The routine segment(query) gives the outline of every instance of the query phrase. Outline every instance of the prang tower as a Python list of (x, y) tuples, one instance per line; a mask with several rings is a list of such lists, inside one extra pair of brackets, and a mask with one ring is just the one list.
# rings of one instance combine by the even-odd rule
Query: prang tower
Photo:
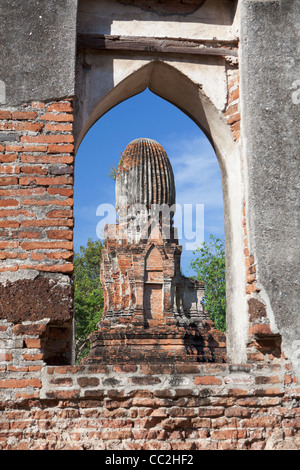
[(91, 352), (85, 362), (90, 363), (109, 363), (114, 364), (156, 362), (225, 362), (225, 335), (214, 328), (213, 324), (203, 306), (204, 286), (201, 282), (184, 277), (181, 273), (180, 264), (182, 249), (179, 245), (173, 225), (176, 197), (173, 171), (168, 157), (162, 146), (154, 140), (142, 138), (133, 141), (126, 147), (118, 166), (116, 174), (116, 209), (119, 217), (116, 224), (107, 225), (105, 229), (105, 246), (102, 253), (101, 268), (101, 279), (104, 296), (104, 311), (98, 330), (90, 335)]

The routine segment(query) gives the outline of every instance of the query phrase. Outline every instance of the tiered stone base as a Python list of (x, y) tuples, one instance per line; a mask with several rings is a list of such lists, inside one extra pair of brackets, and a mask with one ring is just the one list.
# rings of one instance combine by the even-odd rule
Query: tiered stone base
[(207, 321), (199, 328), (160, 324), (156, 322), (148, 325), (138, 324), (114, 327), (108, 322), (103, 322), (102, 328), (90, 335), (90, 354), (84, 361), (85, 364), (139, 364), (196, 362), (201, 363), (226, 363), (226, 339), (225, 334), (215, 329), (213, 321)]

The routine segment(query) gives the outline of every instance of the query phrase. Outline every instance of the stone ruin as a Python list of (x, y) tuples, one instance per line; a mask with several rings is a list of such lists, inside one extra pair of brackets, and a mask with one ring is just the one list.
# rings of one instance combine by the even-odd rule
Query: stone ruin
[(225, 334), (215, 329), (214, 324), (203, 307), (204, 284), (200, 281), (187, 278), (181, 274), (180, 263), (182, 248), (178, 243), (176, 229), (173, 225), (173, 218), (175, 211), (175, 187), (173, 171), (168, 157), (162, 146), (153, 140), (143, 138), (134, 140), (126, 148), (121, 158), (116, 175), (116, 208), (119, 216), (118, 223), (107, 225), (105, 232), (105, 247), (102, 254), (101, 271), (101, 278), (104, 295), (104, 313), (98, 330), (90, 335), (91, 351), (85, 363), (107, 363), (112, 364), (184, 362), (226, 362)]

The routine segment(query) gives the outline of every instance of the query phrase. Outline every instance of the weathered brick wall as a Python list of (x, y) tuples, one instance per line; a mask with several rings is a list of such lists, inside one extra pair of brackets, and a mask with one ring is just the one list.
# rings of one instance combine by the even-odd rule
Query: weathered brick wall
[(14, 325), (2, 320), (0, 328), (1, 359), (0, 372), (0, 444), (2, 449), (87, 449), (136, 450), (140, 449), (157, 450), (188, 450), (259, 449), (280, 448), (299, 449), (299, 386), (288, 361), (282, 358), (272, 360), (266, 355), (263, 360), (239, 366), (223, 364), (132, 365), (48, 366), (44, 363), (40, 340), (47, 329), (45, 323)]
[[(247, 218), (244, 210), (245, 256), (250, 319), (248, 364), (241, 366), (221, 364), (175, 364), (112, 366), (101, 365), (61, 366), (70, 362), (72, 302), (71, 275), (73, 268), (72, 227), (73, 166), (72, 107), (69, 100), (46, 103), (32, 103), (19, 109), (7, 108), (1, 112), (0, 195), (1, 274), (11, 276), (18, 273), (18, 278), (10, 277), (0, 283), (0, 400), (1, 404), (0, 441), (3, 449), (211, 449), (260, 449), (282, 447), (299, 448), (299, 388), (291, 366), (280, 352), (280, 339), (270, 333), (264, 307), (255, 296), (255, 264), (247, 245)], [(226, 117), (237, 114), (238, 87), (236, 79), (231, 83)], [(234, 138), (239, 139), (239, 129), (233, 128)], [(229, 122), (231, 126), (238, 121), (239, 115)]]
[(43, 103), (34, 102), (21, 108), (10, 108), (0, 111), (1, 142), (0, 147), (0, 174), (1, 198), (0, 209), (1, 233), (0, 258), (5, 261), (1, 265), (1, 272), (31, 269), (46, 272), (71, 273), (73, 269), (72, 261), (73, 249), (72, 241), (73, 237), (72, 229), (73, 225), (72, 214), (73, 198), (73, 137), (72, 132), (73, 110), (69, 99), (57, 102)]
[(240, 140), (240, 123), (241, 119), (240, 108), (240, 99), (239, 84), (239, 73), (238, 64), (234, 62), (227, 61), (227, 101), (226, 108), (224, 113), (227, 123), (230, 127), (232, 133), (235, 140), (238, 141)]
[[(62, 99), (57, 101), (28, 103), (23, 106), (2, 108), (0, 112), (0, 401), (0, 442), (3, 449), (197, 449), (232, 449), (299, 448), (299, 387), (292, 367), (280, 349), (281, 338), (270, 330), (266, 310), (257, 290), (255, 259), (249, 249), (247, 210), (245, 205), (243, 223), (245, 248), (246, 290), (249, 308), (249, 327), (248, 364), (236, 366), (231, 364), (202, 364), (103, 366), (69, 366), (71, 346), (73, 247), (72, 240), (73, 218), (73, 112), (71, 100)], [(232, 63), (228, 68), (228, 102), (224, 114), (236, 140), (241, 144), (238, 75), (237, 67)]]
[[(41, 102), (33, 102), (17, 107), (6, 107), (0, 110), (0, 318), (19, 324), (24, 321), (48, 320), (48, 363), (64, 363), (70, 361), (71, 347), (72, 299), (73, 245), (73, 113), (72, 100), (64, 99), (59, 101)], [(57, 327), (54, 333), (53, 327)]]

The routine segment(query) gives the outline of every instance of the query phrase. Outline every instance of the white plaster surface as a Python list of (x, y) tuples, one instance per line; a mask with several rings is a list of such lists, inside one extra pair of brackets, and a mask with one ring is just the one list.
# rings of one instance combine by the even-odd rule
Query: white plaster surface
[(96, 34), (104, 34), (130, 36), (163, 37), (199, 39), (212, 39), (216, 38), (225, 40), (236, 39), (238, 32), (238, 28), (236, 18), (232, 22), (232, 15), (231, 4), (233, 3), (228, 0), (207, 0), (204, 5), (192, 14), (184, 15), (160, 15), (152, 11), (147, 11), (136, 6), (132, 5), (122, 5), (116, 0), (81, 0), (79, 3), (78, 21), (79, 32), (88, 32)]

